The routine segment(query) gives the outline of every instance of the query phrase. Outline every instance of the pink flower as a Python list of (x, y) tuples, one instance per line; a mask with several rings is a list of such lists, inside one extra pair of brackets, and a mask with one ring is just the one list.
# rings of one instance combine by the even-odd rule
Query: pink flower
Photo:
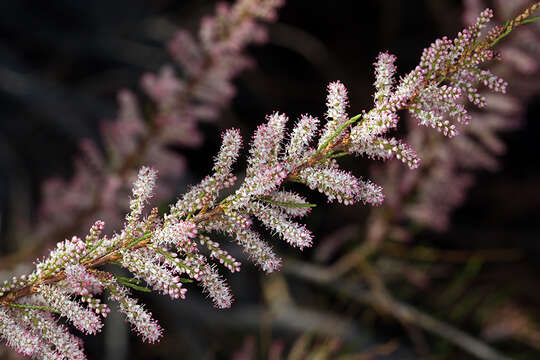
[(50, 307), (69, 319), (74, 325), (79, 330), (89, 334), (95, 334), (101, 330), (103, 324), (98, 316), (93, 312), (88, 309), (83, 307), (77, 302), (71, 299), (71, 297), (63, 290), (51, 285), (40, 285), (37, 292), (42, 296), (45, 303)]
[[(327, 104), (327, 112), (326, 114), (327, 122), (321, 134), (317, 147), (320, 148), (337, 130), (340, 126), (347, 122), (348, 118), (347, 109), (349, 105), (348, 96), (348, 92), (344, 85), (339, 81), (336, 81), (329, 84), (327, 90), (328, 92), (326, 106)], [(335, 141), (344, 134), (340, 134)]]
[(118, 302), (120, 311), (126, 316), (127, 320), (144, 340), (150, 343), (158, 342), (162, 335), (163, 330), (159, 325), (156, 320), (152, 318), (152, 314), (148, 311), (142, 305), (138, 304), (136, 300), (129, 296), (129, 291), (123, 286), (113, 281), (108, 285), (111, 293), (110, 297)]
[(8, 310), (0, 307), (0, 335), (7, 343), (9, 347), (22, 354), (28, 356), (32, 355), (38, 351), (40, 347), (40, 342), (38, 337), (34, 335), (31, 331), (18, 324)]

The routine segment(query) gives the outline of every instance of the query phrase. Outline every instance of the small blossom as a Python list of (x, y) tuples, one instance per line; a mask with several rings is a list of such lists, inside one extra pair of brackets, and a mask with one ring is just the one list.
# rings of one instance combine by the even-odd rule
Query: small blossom
[(222, 134), (222, 144), (219, 152), (215, 159), (214, 163), (213, 172), (220, 176), (221, 181), (225, 181), (229, 176), (232, 170), (232, 166), (236, 161), (239, 155), (242, 144), (242, 138), (238, 129), (229, 129)]
[(38, 337), (32, 334), (32, 332), (18, 324), (8, 310), (0, 307), (0, 335), (6, 342), (9, 347), (22, 354), (28, 356), (32, 355), (38, 351), (40, 347), (40, 341)]
[(162, 335), (163, 330), (159, 325), (156, 320), (152, 318), (152, 314), (148, 311), (134, 299), (130, 295), (128, 289), (112, 280), (108, 286), (110, 293), (110, 298), (118, 302), (120, 311), (126, 316), (127, 320), (144, 340), (150, 343), (158, 342)]
[(278, 156), (280, 152), (281, 141), (284, 137), (285, 125), (288, 119), (285, 115), (276, 112), (266, 117), (267, 123), (265, 124), (261, 124), (256, 130), (252, 140), (249, 152), (247, 175), (249, 177), (253, 177), (261, 169), (266, 168), (279, 167)]
[(8, 292), (12, 290), (17, 288), (27, 286), (39, 278), (37, 271), (36, 271), (29, 275), (23, 275), (19, 277), (13, 276), (10, 280), (6, 279), (0, 287), (0, 296), (4, 296)]
[(94, 223), (90, 229), (88, 234), (85, 238), (85, 241), (87, 246), (92, 245), (94, 245), (98, 240), (104, 228), (105, 224), (103, 221), (99, 220)]
[(264, 195), (268, 194), (274, 191), (288, 175), (286, 169), (281, 164), (278, 157), (280, 151), (281, 141), (284, 137), (285, 125), (288, 119), (284, 114), (280, 114), (276, 112), (267, 117), (267, 123), (259, 126), (255, 132), (252, 141), (249, 152), (248, 165), (244, 181), (231, 201), (231, 208), (237, 209), (247, 204), (252, 197)]
[(149, 167), (142, 167), (139, 171), (137, 179), (133, 187), (132, 194), (133, 192), (133, 197), (130, 202), (130, 206), (131, 212), (127, 218), (128, 223), (132, 222), (137, 221), (142, 213), (144, 205), (152, 196), (152, 194), (155, 184), (157, 172), (153, 169)]
[(495, 75), (488, 70), (480, 70), (474, 69), (473, 72), (474, 76), (480, 81), (487, 87), (495, 92), (506, 93), (506, 89), (508, 85), (505, 80)]
[(362, 121), (351, 129), (350, 135), (352, 140), (357, 143), (370, 143), (377, 136), (384, 134), (397, 126), (399, 118), (396, 112), (388, 109), (380, 108), (375, 108), (364, 115), (363, 121)]
[(352, 141), (353, 145), (349, 149), (349, 151), (362, 155), (366, 155), (373, 159), (387, 160), (395, 156), (399, 160), (408, 165), (410, 169), (416, 169), (420, 164), (420, 160), (417, 154), (411, 146), (401, 141), (394, 138), (387, 139), (382, 137), (379, 137), (374, 139), (371, 143), (356, 143)]
[(392, 106), (393, 109), (398, 110), (405, 108), (410, 100), (416, 96), (419, 92), (423, 86), (425, 81), (426, 70), (421, 68), (422, 67), (418, 66), (417, 67), (407, 74), (407, 75), (400, 79), (399, 83), (396, 85), (395, 90), (392, 94), (389, 102)]
[(377, 90), (374, 96), (376, 103), (378, 103), (386, 99), (390, 96), (394, 79), (394, 75), (396, 71), (396, 67), (394, 64), (397, 59), (395, 56), (386, 52), (382, 52), (384, 53), (380, 53), (375, 64), (375, 71), (376, 79), (374, 84)]
[(382, 192), (382, 187), (368, 180), (366, 181), (360, 181), (360, 190), (357, 196), (356, 200), (360, 200), (365, 204), (367, 203), (371, 205), (378, 205), (382, 204), (384, 200), (384, 196)]
[(279, 210), (258, 202), (251, 202), (248, 206), (249, 211), (254, 215), (270, 229), (279, 234), (291, 245), (297, 247), (301, 250), (305, 247), (311, 247), (313, 239), (310, 231), (306, 229), (304, 225), (301, 225), (291, 221)]
[(153, 287), (153, 289), (169, 296), (174, 299), (185, 298), (186, 289), (182, 288), (182, 284), (178, 275), (168, 267), (156, 262), (154, 253), (150, 249), (143, 248), (133, 251), (123, 251), (122, 265)]
[(341, 125), (348, 121), (347, 109), (349, 105), (348, 98), (348, 93), (346, 87), (339, 81), (329, 83), (328, 87), (327, 104), (327, 111), (326, 115), (327, 119), (327, 123), (322, 131), (321, 136), (319, 140), (318, 147), (319, 148), (334, 134)]
[(308, 206), (296, 206), (278, 205), (282, 204), (308, 205), (308, 201), (303, 197), (293, 192), (281, 190), (273, 193), (268, 198), (275, 203), (270, 203), (271, 206), (278, 208), (284, 213), (289, 216), (296, 217), (301, 217), (305, 216), (310, 213), (312, 208)]
[(215, 268), (210, 265), (205, 264), (202, 269), (200, 276), (200, 280), (203, 287), (205, 291), (212, 299), (216, 308), (224, 309), (225, 308), (230, 308), (234, 300), (228, 286), (218, 273)]
[(270, 246), (260, 239), (259, 235), (250, 229), (251, 223), (248, 217), (233, 213), (229, 213), (218, 222), (209, 223), (206, 230), (218, 230), (226, 233), (234, 237), (237, 243), (243, 248), (246, 253), (256, 264), (260, 266), (262, 270), (268, 273), (278, 270), (281, 266), (281, 260), (273, 251)]
[(435, 112), (423, 109), (415, 105), (411, 105), (409, 108), (411, 114), (418, 120), (420, 125), (429, 126), (444, 134), (445, 136), (452, 137), (458, 134), (457, 128), (454, 124), (450, 124), (449, 120), (444, 120), (443, 116)]
[(154, 243), (159, 246), (163, 246), (169, 244), (173, 244), (180, 250), (187, 253), (191, 253), (196, 251), (196, 245), (191, 241), (197, 236), (197, 229), (195, 224), (187, 221), (180, 220), (178, 221), (172, 221), (164, 226), (159, 230), (158, 230), (154, 236)]
[(66, 267), (64, 271), (66, 278), (66, 288), (71, 292), (75, 294), (82, 295), (86, 295), (91, 294), (100, 293), (103, 286), (97, 277), (88, 272), (85, 267), (79, 264), (74, 264)]
[(103, 325), (98, 316), (88, 309), (83, 307), (77, 302), (71, 299), (67, 293), (55, 286), (47, 285), (40, 285), (37, 292), (42, 296), (46, 304), (50, 307), (56, 310), (66, 317), (81, 331), (91, 334), (95, 334), (100, 331)]
[(290, 140), (285, 149), (285, 162), (290, 164), (291, 169), (300, 164), (301, 164), (304, 159), (306, 148), (314, 136), (318, 128), (319, 120), (316, 118), (309, 115), (302, 115), (296, 126), (293, 130)]
[(360, 190), (359, 185), (359, 180), (350, 173), (337, 169), (326, 169), (304, 168), (299, 173), (299, 180), (303, 182), (312, 189), (316, 189), (327, 196), (329, 202), (335, 200), (346, 205), (353, 204), (355, 201)]
[(96, 314), (100, 315), (105, 318), (110, 313), (110, 309), (106, 303), (102, 303), (100, 299), (95, 297), (91, 294), (89, 294), (81, 296), (81, 302), (86, 303), (88, 307), (89, 308), (93, 310)]
[(258, 169), (260, 171), (245, 179), (242, 185), (236, 192), (234, 197), (231, 202), (231, 206), (234, 210), (247, 205), (252, 197), (256, 197), (270, 194), (277, 189), (288, 175), (284, 168), (279, 164), (274, 166), (268, 167), (265, 166)]
[(229, 269), (232, 273), (240, 271), (240, 267), (241, 263), (234, 258), (226, 251), (220, 248), (220, 243), (212, 241), (209, 237), (202, 235), (199, 237), (200, 243), (208, 248), (210, 252), (210, 257), (215, 259), (219, 261), (223, 265)]
[(82, 345), (82, 340), (70, 334), (67, 328), (61, 324), (48, 312), (36, 310), (24, 310), (19, 313), (18, 318), (28, 326), (34, 328), (35, 332), (41, 337), (41, 345), (40, 350), (50, 351), (48, 343), (54, 346), (60, 359), (86, 360)]
[(40, 276), (43, 274), (55, 274), (60, 271), (65, 267), (71, 264), (78, 264), (82, 258), (84, 258), (87, 254), (88, 249), (86, 243), (79, 238), (75, 236), (68, 240), (57, 243), (56, 247), (43, 262), (37, 262), (35, 275)]

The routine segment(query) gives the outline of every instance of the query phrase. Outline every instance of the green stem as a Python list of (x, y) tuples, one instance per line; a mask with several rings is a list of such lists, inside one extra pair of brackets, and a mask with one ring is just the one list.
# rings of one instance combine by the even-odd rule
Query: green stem
[(507, 29), (507, 30), (493, 41), (489, 46), (489, 47), (493, 47), (501, 40), (507, 36), (512, 32), (512, 29)]
[(127, 246), (126, 249), (129, 249), (142, 241), (148, 238), (153, 234), (151, 233), (147, 233), (141, 237), (137, 239), (136, 239)]
[(51, 312), (58, 314), (61, 314), (61, 312), (52, 308), (44, 306), (30, 305), (26, 305), (14, 303), (10, 303), (6, 305), (17, 308), (26, 309), (41, 310)]
[(509, 35), (517, 26), (534, 22), (540, 20), (540, 16), (538, 16), (534, 17), (528, 18), (522, 21), (517, 25), (514, 28), (506, 29), (505, 32), (495, 39), (490, 45), (490, 47), (493, 47), (495, 45), (502, 39)]
[(84, 257), (82, 260), (81, 258), (81, 262), (85, 258), (86, 258), (102, 244), (104, 240), (104, 237), (100, 239), (98, 243), (94, 245)]
[(318, 206), (316, 204), (306, 203), (290, 203), (274, 201), (267, 198), (260, 198), (259, 200), (263, 202), (269, 203), (274, 205), (286, 207), (297, 207), (301, 208), (308, 207), (314, 207)]
[(317, 155), (326, 148), (331, 141), (342, 131), (350, 125), (354, 123), (362, 117), (362, 114), (358, 114), (340, 126), (318, 149), (315, 155)]
[(141, 286), (137, 285), (127, 281), (123, 281), (118, 279), (118, 283), (131, 288), (135, 290), (148, 293), (152, 291), (151, 289)]
[(534, 22), (540, 20), (540, 16), (536, 16), (536, 17), (529, 18), (522, 21), (521, 23), (522, 25), (525, 24)]
[(349, 155), (349, 152), (338, 152), (340, 153), (336, 153), (329, 156), (329, 158), (338, 158), (344, 156)]
[(122, 276), (115, 276), (118, 282), (119, 281), (120, 281), (132, 283), (139, 285), (141, 282), (141, 280), (140, 279), (124, 277)]

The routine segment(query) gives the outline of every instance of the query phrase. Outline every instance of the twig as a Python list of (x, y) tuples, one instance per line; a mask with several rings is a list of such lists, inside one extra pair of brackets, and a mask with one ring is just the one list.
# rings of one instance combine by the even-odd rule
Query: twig
[(349, 297), (359, 302), (370, 306), (382, 312), (389, 314), (404, 323), (413, 324), (425, 330), (438, 335), (471, 354), (480, 359), (487, 360), (511, 360), (485, 343), (452, 326), (425, 313), (408, 304), (398, 301), (387, 294), (383, 295), (367, 289), (347, 280), (333, 281), (329, 281), (326, 271), (318, 266), (289, 260), (284, 263), (283, 270), (286, 273), (304, 280), (324, 286), (331, 290)]

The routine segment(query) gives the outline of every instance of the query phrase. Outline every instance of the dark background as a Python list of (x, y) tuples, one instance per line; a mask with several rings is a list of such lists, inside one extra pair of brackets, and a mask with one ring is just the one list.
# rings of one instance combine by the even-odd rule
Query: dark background
[[(185, 1), (100, 0), (90, 1), (8, 1), (0, 2), (0, 204), (2, 239), (0, 250), (7, 254), (16, 246), (9, 241), (13, 224), (33, 220), (40, 197), (40, 184), (46, 178), (60, 174), (69, 178), (79, 141), (87, 136), (99, 143), (98, 127), (100, 121), (115, 118), (115, 93), (122, 88), (139, 89), (139, 77), (146, 71), (156, 71), (169, 60), (163, 46), (176, 26), (196, 31), (201, 15), (213, 13), (215, 2), (203, 0)], [(324, 111), (326, 83), (340, 78), (350, 90), (352, 114), (371, 106), (373, 62), (378, 52), (386, 49), (398, 56), (398, 73), (403, 74), (416, 65), (424, 47), (443, 35), (454, 36), (461, 27), (462, 4), (458, 1), (314, 1), (294, 0), (281, 9), (279, 22), (270, 26), (269, 44), (249, 48), (258, 66), (242, 74), (235, 82), (239, 93), (215, 124), (203, 124), (206, 138), (201, 149), (177, 149), (187, 155), (189, 171), (186, 178), (199, 179), (210, 170), (221, 130), (233, 126), (240, 127), (245, 139), (272, 110), (284, 111), (293, 119), (304, 113), (321, 116)], [(507, 247), (521, 249), (523, 256), (520, 261), (485, 268), (483, 275), (496, 283), (511, 285), (510, 293), (531, 308), (533, 316), (537, 316), (540, 303), (537, 278), (540, 274), (540, 212), (539, 121), (540, 108), (538, 92), (527, 105), (525, 125), (522, 129), (504, 136), (509, 149), (502, 159), (502, 170), (496, 173), (480, 173), (466, 203), (456, 212), (451, 230), (443, 234), (425, 233), (424, 241), (446, 248)], [(240, 347), (245, 336), (261, 336), (259, 274), (246, 265), (241, 273), (230, 278), (237, 301), (231, 310), (219, 311), (212, 309), (195, 288), (188, 293), (188, 300), (170, 305), (168, 299), (151, 297), (147, 300), (167, 332), (160, 345), (144, 345), (136, 338), (117, 337), (117, 345), (132, 343), (128, 353), (135, 358), (174, 359), (226, 357)], [(320, 237), (360, 218), (364, 212), (361, 206), (346, 209), (337, 205), (317, 208), (307, 225)], [(399, 326), (387, 321), (374, 327), (365, 325), (356, 317), (352, 334), (370, 344), (385, 341), (396, 336), (404, 339), (403, 351), (409, 351), (408, 339)], [(91, 359), (108, 358), (118, 349), (106, 342), (112, 337), (101, 335), (86, 344)], [(286, 327), (275, 330), (274, 337), (290, 341), (300, 334)], [(511, 344), (503, 345), (524, 356), (534, 356), (530, 349)], [(309, 260), (310, 252), (299, 254), (282, 246), (281, 252)], [(299, 284), (298, 294), (311, 294), (313, 290)], [(307, 297), (305, 304), (324, 303), (321, 299)], [(323, 205), (325, 200), (315, 194), (313, 198)], [(370, 163), (360, 161), (361, 169)]]

